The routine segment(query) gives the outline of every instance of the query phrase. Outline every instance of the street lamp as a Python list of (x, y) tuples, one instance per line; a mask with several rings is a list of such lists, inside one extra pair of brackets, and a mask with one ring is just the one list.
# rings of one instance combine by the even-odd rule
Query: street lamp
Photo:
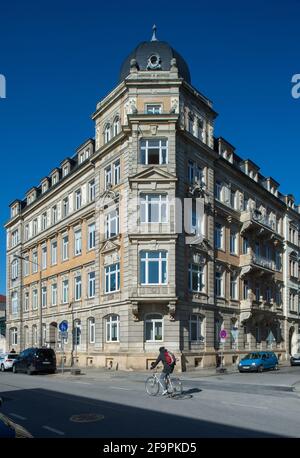
[(33, 261), (25, 258), (25, 257), (18, 255), (15, 254), (14, 257), (15, 258), (25, 261), (27, 261), (37, 266), (39, 270), (39, 293), (40, 291), (39, 298), (39, 306), (40, 310), (39, 317), (39, 330), (40, 328), (39, 335), (39, 343), (40, 349), (43, 345), (43, 335), (42, 316), (42, 269), (39, 263)]

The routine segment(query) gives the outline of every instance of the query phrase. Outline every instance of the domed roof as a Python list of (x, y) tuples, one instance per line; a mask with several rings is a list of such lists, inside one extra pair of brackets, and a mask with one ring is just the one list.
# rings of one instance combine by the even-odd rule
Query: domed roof
[(124, 80), (129, 75), (131, 66), (130, 64), (132, 59), (135, 59), (139, 70), (145, 71), (147, 70), (160, 71), (158, 70), (169, 71), (171, 67), (171, 60), (175, 57), (178, 70), (178, 75), (183, 78), (186, 82), (191, 83), (191, 79), (189, 69), (187, 64), (181, 55), (166, 42), (157, 40), (156, 35), (156, 26), (153, 26), (153, 34), (151, 42), (141, 42), (127, 57), (122, 64), (120, 74), (120, 82)]

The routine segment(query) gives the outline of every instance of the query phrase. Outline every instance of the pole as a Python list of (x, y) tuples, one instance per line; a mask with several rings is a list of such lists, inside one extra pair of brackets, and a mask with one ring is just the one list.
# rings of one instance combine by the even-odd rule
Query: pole
[(41, 266), (39, 266), (39, 273), (40, 291), (40, 309), (39, 318), (40, 336), (39, 343), (40, 349), (43, 345), (43, 335), (42, 316), (42, 275)]

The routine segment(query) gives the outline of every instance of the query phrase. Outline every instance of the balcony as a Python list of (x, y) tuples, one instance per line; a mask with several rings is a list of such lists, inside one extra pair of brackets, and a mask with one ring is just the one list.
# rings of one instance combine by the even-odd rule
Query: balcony
[(263, 235), (270, 234), (277, 234), (276, 223), (266, 216), (255, 210), (249, 211), (243, 211), (241, 214), (241, 221), (243, 224), (241, 231), (242, 233), (250, 229), (256, 229), (260, 232), (258, 233)]
[(254, 253), (250, 250), (248, 250), (248, 253), (240, 256), (240, 267), (242, 268), (241, 273), (242, 278), (246, 274), (251, 272), (252, 273), (257, 272), (269, 274), (274, 274), (275, 271), (278, 271), (275, 261), (269, 259)]

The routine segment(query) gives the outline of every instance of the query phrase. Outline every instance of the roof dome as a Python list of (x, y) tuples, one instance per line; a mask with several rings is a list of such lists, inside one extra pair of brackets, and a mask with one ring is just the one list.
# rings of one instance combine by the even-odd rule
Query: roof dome
[(191, 83), (191, 79), (189, 69), (187, 64), (180, 54), (176, 51), (166, 42), (158, 41), (156, 37), (156, 26), (153, 26), (153, 35), (150, 42), (141, 42), (127, 57), (122, 64), (120, 74), (120, 83), (130, 74), (131, 60), (135, 58), (139, 70), (146, 71), (146, 70), (163, 71), (169, 71), (171, 67), (171, 60), (175, 58), (178, 69), (178, 75), (183, 78), (186, 82)]

